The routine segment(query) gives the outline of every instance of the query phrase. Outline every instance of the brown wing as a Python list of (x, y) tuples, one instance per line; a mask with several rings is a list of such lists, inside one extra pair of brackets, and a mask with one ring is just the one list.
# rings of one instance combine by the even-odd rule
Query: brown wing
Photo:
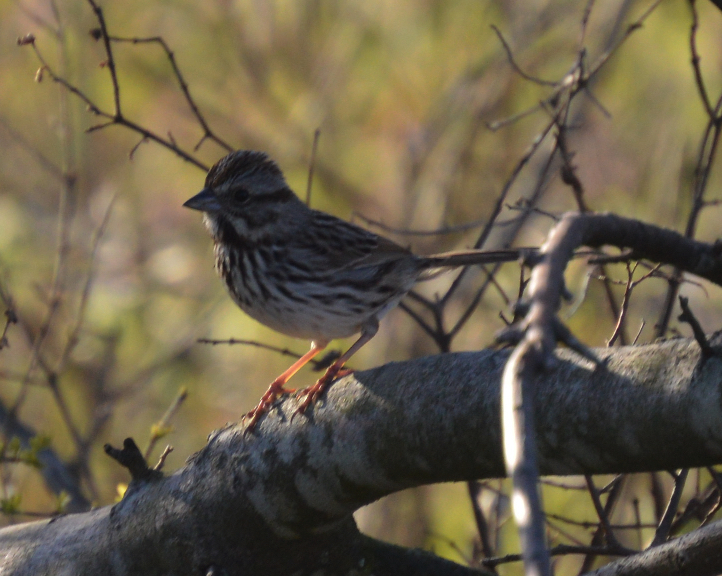
[(410, 251), (387, 239), (357, 226), (322, 212), (314, 211), (312, 219), (293, 244), (302, 252), (307, 264), (318, 270), (326, 270), (349, 271), (354, 269), (378, 266), (410, 256)]

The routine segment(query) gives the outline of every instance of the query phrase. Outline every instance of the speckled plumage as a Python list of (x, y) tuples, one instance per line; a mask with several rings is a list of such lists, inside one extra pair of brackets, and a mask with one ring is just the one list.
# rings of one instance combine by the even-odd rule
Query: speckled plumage
[[(275, 392), (253, 412), (252, 424), (282, 390), (292, 374), (332, 340), (361, 333), (359, 340), (330, 368), (320, 389), (337, 373), (348, 358), (376, 333), (379, 321), (430, 269), (515, 260), (518, 253), (510, 251), (489, 252), (471, 251), (421, 257), (385, 238), (328, 214), (309, 208), (289, 188), (279, 167), (265, 153), (241, 150), (223, 157), (208, 173), (203, 190), (183, 205), (204, 212), (204, 222), (214, 240), (216, 269), (234, 300), (247, 314), (278, 332), (312, 341), (312, 348), (301, 364), (297, 363), (271, 385)], [(311, 401), (321, 392), (313, 391)]]

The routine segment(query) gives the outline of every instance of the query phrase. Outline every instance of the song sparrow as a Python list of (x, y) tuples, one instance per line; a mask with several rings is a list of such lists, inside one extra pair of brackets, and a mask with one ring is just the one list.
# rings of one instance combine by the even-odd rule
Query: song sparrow
[(213, 166), (206, 177), (204, 189), (183, 205), (204, 212), (204, 222), (213, 237), (216, 269), (236, 304), (249, 315), (272, 329), (290, 336), (312, 340), (310, 350), (273, 381), (255, 409), (249, 413), (248, 429), (252, 429), (260, 417), (280, 395), (292, 392), (283, 388), (289, 379), (333, 340), (360, 333), (358, 340), (334, 362), (315, 384), (299, 393), (303, 400), (297, 411), (302, 412), (319, 397), (329, 382), (343, 373), (342, 368), (349, 358), (376, 334), (380, 319), (399, 302), (415, 283), (440, 268), (518, 260), (519, 250), (455, 252), (421, 257), (385, 238), (328, 214), (309, 208), (289, 188), (278, 165), (262, 152), (242, 150), (227, 155)]

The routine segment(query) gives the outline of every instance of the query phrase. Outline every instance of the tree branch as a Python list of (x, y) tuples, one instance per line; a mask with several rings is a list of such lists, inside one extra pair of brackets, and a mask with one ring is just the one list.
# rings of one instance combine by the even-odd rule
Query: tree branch
[[(434, 356), (360, 372), (334, 383), (325, 397), (304, 416), (292, 418), (298, 401), (288, 396), (260, 421), (253, 434), (245, 434), (242, 427), (234, 424), (212, 434), (207, 445), (173, 475), (151, 481), (133, 480), (122, 503), (90, 512), (0, 530), (0, 570), (15, 574), (149, 574), (154, 573), (205, 574), (213, 564), (229, 574), (273, 574), (325, 567), (332, 571), (374, 561), (374, 556), (354, 527), (351, 512), (393, 491), (434, 482), (500, 477), (504, 474), (499, 416), (500, 379), (509, 351), (488, 351)], [(709, 358), (700, 370), (700, 349), (694, 340), (680, 339), (643, 346), (595, 350), (606, 362), (609, 370), (595, 371), (574, 353), (559, 351), (555, 366), (535, 381), (535, 406), (540, 470), (545, 474), (596, 474), (690, 467), (722, 463), (722, 359)]]

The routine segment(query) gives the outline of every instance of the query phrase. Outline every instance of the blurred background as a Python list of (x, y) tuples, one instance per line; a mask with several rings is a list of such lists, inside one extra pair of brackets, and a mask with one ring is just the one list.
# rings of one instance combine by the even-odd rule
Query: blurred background
[[(570, 188), (561, 181), (552, 137), (543, 140), (513, 183), (512, 174), (551, 119), (539, 105), (555, 88), (526, 79), (513, 67), (492, 24), (498, 28), (524, 73), (552, 82), (560, 81), (581, 57), (587, 70), (620, 40), (653, 3), (627, 0), (585, 4), (571, 1), (431, 0), (363, 1), (127, 0), (103, 5), (109, 34), (125, 38), (162, 37), (171, 49), (193, 99), (216, 138), (208, 138), (184, 96), (167, 54), (158, 43), (113, 43), (123, 116), (189, 153), (199, 164), (209, 167), (231, 147), (265, 150), (281, 165), (292, 188), (305, 198), (315, 130), (320, 130), (310, 205), (387, 235), (421, 254), (472, 246), (510, 183), (486, 247), (541, 244), (553, 222), (549, 215), (579, 208)], [(99, 506), (113, 502), (128, 475), (101, 450), (132, 435), (144, 450), (153, 434), (168, 434), (153, 445), (152, 463), (168, 443), (175, 447), (165, 466), (171, 472), (204, 445), (207, 434), (251, 409), (272, 379), (293, 360), (261, 347), (200, 344), (197, 339), (246, 339), (303, 354), (309, 343), (283, 337), (249, 319), (229, 300), (213, 269), (212, 244), (197, 213), (180, 206), (203, 186), (205, 170), (121, 125), (87, 131), (106, 121), (44, 71), (32, 45), (16, 46), (15, 39), (31, 32), (46, 64), (99, 108), (112, 114), (114, 97), (104, 46), (88, 33), (99, 25), (88, 2), (80, 0), (5, 0), (0, 3), (0, 289), (4, 308), (19, 321), (8, 325), (0, 355), (0, 397), (6, 440), (41, 435), (81, 491), (76, 498)], [(691, 7), (684, 1), (662, 2), (616, 50), (569, 109), (567, 141), (588, 206), (683, 231), (689, 219), (696, 165), (707, 120), (690, 62)], [(466, 483), (417, 488), (385, 499), (357, 513), (362, 531), (399, 544), (428, 548), (462, 563), (479, 554), (479, 536)], [(1, 468), (3, 525), (52, 512), (68, 502), (33, 465), (13, 463), (9, 455), (28, 445), (7, 443)], [(573, 263), (566, 278), (576, 301), (562, 314), (577, 336), (590, 346), (606, 346), (616, 325), (603, 284), (581, 263)], [(439, 352), (440, 346), (406, 312), (397, 309), (384, 320), (378, 334), (351, 362), (357, 369)], [(455, 352), (490, 346), (518, 292), (519, 267), (507, 265), (448, 347)], [(640, 474), (626, 481), (617, 520), (638, 525), (618, 536), (629, 546), (647, 545), (671, 479)], [(550, 525), (551, 542), (587, 542), (597, 519), (583, 480), (565, 479), (565, 487), (545, 487), (546, 510), (583, 523)], [(654, 340), (667, 286), (665, 280), (649, 279), (633, 290), (625, 326), (627, 343)], [(704, 79), (714, 101), (722, 85), (722, 14), (709, 2), (700, 2), (697, 42)], [(518, 551), (514, 525), (509, 520), (505, 482), (489, 481), (477, 486), (476, 505), (488, 515), (494, 554)], [(682, 289), (708, 332), (720, 327), (719, 291), (689, 283)], [(471, 271), (444, 310), (444, 322), (451, 327), (473, 299), (485, 275)], [(712, 242), (719, 233), (719, 212), (713, 204), (701, 212), (696, 237)], [(607, 270), (617, 302), (621, 302), (628, 271), (623, 265)], [(454, 281), (451, 273), (418, 289), (432, 300)], [(582, 561), (578, 555), (559, 560), (558, 574), (577, 573)], [(706, 200), (718, 199), (719, 171), (711, 171)], [(293, 379), (296, 387), (311, 384), (317, 375), (306, 369)], [(689, 335), (673, 314), (670, 331)], [(519, 565), (508, 565), (499, 573), (518, 574)], [(534, 113), (495, 126), (530, 109)], [(172, 410), (182, 390), (188, 397)], [(416, 311), (433, 323), (423, 305)], [(448, 234), (412, 234), (444, 229)], [(33, 449), (20, 455), (31, 462)]]

